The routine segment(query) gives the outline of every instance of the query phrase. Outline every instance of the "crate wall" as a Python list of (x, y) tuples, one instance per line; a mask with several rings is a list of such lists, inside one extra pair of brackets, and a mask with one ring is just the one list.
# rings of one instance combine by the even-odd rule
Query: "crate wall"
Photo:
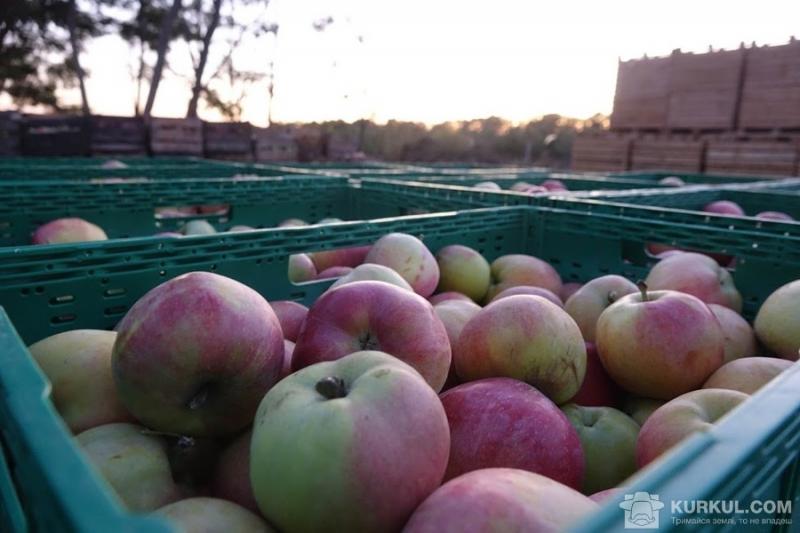
[(667, 127), (673, 129), (722, 129), (727, 130), (735, 128), (739, 89), (746, 50), (741, 48), (736, 50), (710, 52), (705, 54), (679, 53), (673, 54), (670, 76), (670, 92), (668, 108)]
[(706, 155), (706, 170), (711, 173), (727, 173), (773, 175), (796, 175), (798, 170), (798, 160), (800, 148), (800, 140), (709, 140)]
[(106, 116), (94, 115), (90, 119), (91, 151), (93, 155), (144, 155), (147, 151), (145, 122), (139, 117)]
[(217, 159), (224, 159), (249, 161), (253, 159), (252, 130), (250, 123), (243, 122), (219, 123), (203, 122), (204, 153), (206, 157)]
[(705, 142), (699, 139), (681, 139), (654, 137), (633, 140), (632, 147), (630, 169), (635, 170), (664, 169), (676, 171), (697, 172), (702, 171)]
[(582, 135), (575, 138), (572, 150), (572, 169), (578, 171), (610, 171), (627, 170), (629, 163), (629, 157), (631, 142), (630, 138), (609, 135), (597, 136)]
[(20, 152), (20, 125), (21, 117), (19, 113), (13, 112), (0, 112), (0, 156), (18, 156)]
[(203, 152), (203, 127), (201, 119), (151, 118), (149, 122), (149, 140), (151, 152), (155, 155), (190, 155), (201, 156)]
[(659, 129), (666, 126), (671, 65), (671, 57), (624, 61), (619, 63), (613, 111), (611, 118), (611, 127), (615, 129), (645, 129), (654, 128)]
[(793, 41), (786, 45), (767, 47), (754, 47), (749, 50), (746, 65), (746, 72), (742, 95), (739, 127), (746, 129), (772, 129), (777, 128), (796, 129), (800, 128), (800, 41)]
[(57, 156), (85, 156), (89, 154), (90, 150), (87, 120), (83, 117), (67, 116), (37, 116), (27, 115), (23, 117), (21, 133), (21, 155), (30, 156), (50, 157)]

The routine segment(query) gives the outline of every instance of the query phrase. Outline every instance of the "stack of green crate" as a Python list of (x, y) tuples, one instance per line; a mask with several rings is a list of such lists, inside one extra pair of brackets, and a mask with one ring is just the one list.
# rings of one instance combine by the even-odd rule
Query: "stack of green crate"
[[(800, 236), (786, 236), (777, 228), (718, 227), (553, 208), (503, 207), (431, 215), (166, 240), (153, 238), (0, 250), (0, 304), (8, 315), (0, 315), (0, 433), (14, 490), (0, 490), (0, 495), (16, 494), (24, 514), (9, 526), (10, 531), (106, 531), (159, 532), (168, 530), (154, 519), (128, 515), (110, 494), (107, 486), (91, 471), (50, 403), (47, 383), (24, 346), (68, 328), (112, 328), (128, 308), (149, 289), (171, 278), (195, 270), (213, 271), (250, 285), (270, 300), (294, 299), (310, 305), (332, 280), (293, 285), (286, 278), (289, 254), (370, 244), (390, 231), (417, 235), (433, 250), (456, 242), (476, 248), (489, 260), (508, 253), (528, 253), (549, 261), (568, 282), (616, 272), (634, 280), (643, 277), (653, 262), (644, 249), (651, 240), (671, 241), (681, 246), (719, 251), (720, 242), (739, 259), (733, 275), (750, 316), (767, 295), (781, 284), (800, 277)], [(636, 476), (626, 487), (625, 492), (646, 491), (668, 503), (661, 516), (662, 531), (690, 530), (690, 526), (674, 526), (670, 500), (753, 500), (786, 499), (800, 502), (800, 392), (800, 365), (796, 365), (709, 431), (696, 435)], [(625, 494), (620, 494), (574, 530), (584, 532), (622, 531), (624, 518), (619, 506)], [(763, 531), (792, 531), (789, 524)], [(395, 196), (399, 208), (407, 199)]]
[[(0, 195), (4, 200), (0, 207), (0, 246), (18, 246), (30, 243), (31, 234), (41, 225), (58, 218), (71, 217), (82, 218), (103, 228), (110, 238), (144, 237), (167, 231), (177, 231), (189, 220), (205, 219), (221, 232), (237, 225), (246, 225), (258, 228), (274, 227), (287, 218), (300, 218), (310, 223), (331, 217), (347, 220), (359, 220), (502, 205), (518, 205), (528, 202), (525, 197), (500, 194), (484, 194), (480, 191), (469, 190), (452, 192), (443, 190), (411, 188), (378, 182), (355, 185), (343, 177), (297, 177), (256, 177), (211, 179), (132, 181), (97, 183), (76, 181), (56, 182), (0, 182)], [(197, 205), (213, 205), (226, 206), (221, 214), (195, 215), (163, 219), (156, 209)]]

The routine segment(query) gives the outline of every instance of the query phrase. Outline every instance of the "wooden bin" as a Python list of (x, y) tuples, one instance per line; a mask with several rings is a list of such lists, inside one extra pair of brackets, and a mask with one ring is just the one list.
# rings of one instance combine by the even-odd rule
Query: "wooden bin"
[(16, 112), (0, 112), (0, 156), (18, 156), (20, 153), (20, 127), (21, 115)]
[(248, 161), (253, 160), (253, 152), (252, 129), (250, 124), (246, 122), (214, 123), (204, 121), (203, 126), (204, 150), (205, 156), (209, 158)]
[(735, 50), (711, 52), (703, 54), (674, 53), (672, 57), (672, 65), (667, 123), (668, 129), (730, 130), (736, 127), (736, 115), (738, 103), (738, 95), (745, 55), (745, 48)]
[(201, 119), (151, 118), (149, 122), (149, 139), (150, 149), (153, 155), (182, 155), (203, 156), (203, 127)]
[(298, 145), (294, 138), (290, 133), (282, 131), (275, 131), (268, 128), (254, 128), (254, 154), (257, 161), (269, 162), (270, 161), (278, 162), (283, 161), (297, 161), (298, 157)]
[(800, 41), (792, 41), (788, 45), (769, 47), (751, 48), (748, 52), (746, 72), (742, 95), (739, 122), (740, 129), (800, 129)]
[(631, 142), (629, 138), (608, 134), (606, 135), (580, 135), (575, 139), (572, 150), (572, 169), (578, 171), (620, 171), (629, 169), (629, 161)]
[(143, 155), (147, 153), (146, 132), (143, 120), (139, 117), (101, 116), (96, 114), (90, 118), (91, 130), (91, 152), (95, 155)]
[(706, 152), (705, 166), (706, 172), (720, 174), (731, 173), (736, 174), (788, 176), (797, 174), (798, 168), (798, 158), (800, 154), (800, 142), (796, 139), (773, 140), (765, 139), (722, 139), (708, 141)]
[(89, 134), (87, 120), (83, 117), (54, 115), (48, 116), (27, 115), (23, 118), (21, 132), (21, 151), (23, 155), (43, 157), (64, 156), (87, 156), (90, 152)]
[(702, 171), (704, 147), (704, 141), (697, 139), (690, 139), (655, 137), (647, 137), (634, 140), (632, 145), (630, 169), (635, 170), (663, 170), (680, 171), (693, 173)]
[(611, 117), (611, 128), (616, 129), (663, 129), (666, 125), (671, 67), (671, 57), (663, 58), (648, 58), (632, 60), (619, 63), (613, 110)]

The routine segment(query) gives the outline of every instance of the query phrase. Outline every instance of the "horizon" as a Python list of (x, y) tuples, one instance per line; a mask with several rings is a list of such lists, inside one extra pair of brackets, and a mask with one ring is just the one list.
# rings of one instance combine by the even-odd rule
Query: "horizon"
[[(574, 0), (542, 5), (499, 0), (489, 6), (483, 2), (443, 0), (433, 3), (411, 0), (402, 6), (365, 0), (305, 1), (272, 0), (265, 19), (280, 24), (279, 37), (248, 38), (234, 56), (237, 70), (265, 71), (270, 60), (275, 62), (275, 92), (273, 114), (275, 123), (301, 123), (367, 119), (380, 124), (393, 120), (423, 123), (428, 127), (440, 123), (498, 117), (517, 125), (550, 114), (581, 120), (611, 113), (619, 60), (668, 55), (675, 49), (690, 52), (737, 48), (743, 43), (784, 45), (798, 28), (793, 21), (800, 20), (800, 2), (769, 0), (755, 5), (743, 0), (694, 3), (679, 0), (660, 11), (631, 0), (613, 2), (614, 9), (596, 2)], [(134, 53), (117, 35), (107, 35), (90, 42), (80, 58), (89, 74), (86, 85), (93, 114), (133, 116), (134, 86), (129, 70)], [(190, 84), (182, 78), (191, 72), (186, 44), (176, 42), (169, 51), (170, 70), (166, 70), (152, 114), (168, 118), (185, 116)], [(267, 121), (267, 81), (263, 80), (251, 86), (241, 119), (263, 127)], [(323, 33), (313, 30), (312, 22), (329, 15), (335, 20)], [(65, 105), (79, 103), (77, 89), (61, 90)], [(260, 12), (252, 6), (236, 5), (237, 12), (255, 19)], [(221, 46), (211, 52), (208, 69), (213, 71), (221, 55)], [(200, 106), (200, 118), (217, 121), (221, 116)], [(0, 98), (0, 109), (9, 108), (9, 98)]]

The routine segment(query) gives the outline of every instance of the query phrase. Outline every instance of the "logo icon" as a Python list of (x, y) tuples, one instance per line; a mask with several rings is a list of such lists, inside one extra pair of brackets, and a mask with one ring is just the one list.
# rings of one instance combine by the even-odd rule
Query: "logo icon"
[(646, 492), (637, 492), (634, 494), (624, 494), (624, 501), (618, 505), (625, 511), (624, 529), (658, 529), (660, 522), (660, 510), (666, 505), (660, 499), (659, 495)]

